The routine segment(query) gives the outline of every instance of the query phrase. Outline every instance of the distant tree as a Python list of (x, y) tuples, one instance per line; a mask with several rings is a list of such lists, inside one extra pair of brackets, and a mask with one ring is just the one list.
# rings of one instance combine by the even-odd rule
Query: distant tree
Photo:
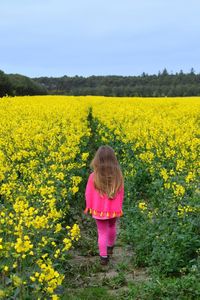
[(190, 71), (190, 74), (193, 75), (195, 74), (195, 71), (193, 67), (192, 67)]
[(164, 68), (161, 74), (162, 76), (166, 76), (169, 75), (167, 70), (168, 69)]
[(6, 95), (12, 95), (12, 85), (10, 80), (8, 76), (4, 72), (0, 70), (0, 97), (2, 97)]
[(8, 75), (10, 80), (12, 84), (12, 93), (17, 96), (20, 95), (40, 95), (47, 94), (47, 88), (43, 85), (41, 85), (37, 83), (29, 78), (25, 76), (23, 76), (19, 74), (11, 74), (9, 75)]
[(144, 71), (141, 76), (141, 77), (145, 77), (149, 75), (148, 74), (147, 75)]
[(179, 73), (179, 75), (182, 75), (180, 76), (184, 75), (182, 68)]

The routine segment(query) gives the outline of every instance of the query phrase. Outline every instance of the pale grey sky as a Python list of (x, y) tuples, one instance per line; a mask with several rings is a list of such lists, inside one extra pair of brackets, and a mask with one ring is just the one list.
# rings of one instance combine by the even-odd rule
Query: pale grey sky
[(188, 73), (192, 66), (198, 74), (200, 70), (200, 61), (199, 57), (200, 49), (200, 1), (196, 0), (185, 1), (181, 0), (101, 0), (5, 0), (0, 0), (0, 69), (7, 73), (20, 73), (31, 77), (46, 76), (80, 75), (84, 76), (97, 75), (138, 75), (144, 72), (151, 74), (156, 74), (166, 68), (170, 72), (177, 72), (181, 70)]

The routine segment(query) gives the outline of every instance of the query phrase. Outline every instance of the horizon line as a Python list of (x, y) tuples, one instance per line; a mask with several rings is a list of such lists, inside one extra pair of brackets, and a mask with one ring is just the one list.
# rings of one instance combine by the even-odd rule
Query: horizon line
[(31, 78), (31, 79), (43, 77), (53, 78), (70, 77), (81, 77), (85, 78), (94, 77), (110, 77), (108, 76), (117, 77), (132, 77), (149, 76), (157, 76), (167, 71), (167, 75), (176, 75), (181, 73), (187, 75), (185, 74), (190, 74), (192, 73), (196, 75), (199, 75), (200, 73), (197, 73), (193, 67), (190, 68), (190, 71), (189, 71), (184, 72), (181, 68), (179, 71), (171, 71), (169, 72), (166, 67), (161, 70), (160, 70), (156, 73), (149, 73), (144, 71), (141, 73), (137, 75), (132, 75), (110, 74), (98, 75), (100, 74), (84, 75), (77, 75), (79, 74), (72, 75), (68, 75), (66, 74), (58, 76), (56, 75), (43, 75), (33, 76), (25, 75), (21, 73), (8, 73), (4, 72), (1, 68), (0, 71), (2, 71), (8, 75), (20, 75)]

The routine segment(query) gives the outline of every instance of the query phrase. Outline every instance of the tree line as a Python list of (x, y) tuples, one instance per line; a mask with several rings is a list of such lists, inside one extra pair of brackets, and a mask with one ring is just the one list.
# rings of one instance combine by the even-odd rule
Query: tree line
[(2, 71), (0, 71), (0, 96), (9, 95), (13, 96), (18, 95), (41, 95), (45, 94), (68, 95), (92, 95), (115, 96), (125, 96), (129, 97), (133, 96), (144, 97), (163, 97), (186, 96), (200, 96), (200, 74), (195, 74), (193, 67), (188, 74), (181, 71), (174, 74), (169, 74), (166, 68), (161, 72), (159, 71), (157, 75), (150, 75), (144, 72), (138, 76), (118, 76), (114, 75), (104, 76), (91, 76), (87, 77), (79, 76), (46, 77), (31, 78), (17, 74), (6, 74)]
[(10, 96), (14, 96), (35, 95), (41, 95), (48, 94), (48, 89), (47, 91), (46, 87), (26, 76), (25, 76), (18, 74), (5, 74), (1, 69), (0, 72), (0, 97), (6, 96), (6, 95)]

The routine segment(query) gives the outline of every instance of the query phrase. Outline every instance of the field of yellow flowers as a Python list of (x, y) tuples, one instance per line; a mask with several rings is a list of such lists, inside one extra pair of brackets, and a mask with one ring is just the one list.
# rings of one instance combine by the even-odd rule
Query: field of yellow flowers
[(74, 194), (78, 192), (81, 177), (76, 175), (78, 170), (84, 168), (88, 153), (80, 150), (82, 137), (86, 138), (91, 134), (86, 122), (87, 106), (83, 105), (81, 101), (72, 98), (67, 100), (60, 97), (19, 97), (17, 98), (3, 98), (0, 102), (0, 196), (0, 255), (1, 285), (0, 296), (5, 294), (8, 298), (14, 295), (19, 298), (29, 293), (36, 299), (38, 295), (51, 295), (53, 300), (58, 298), (53, 292), (58, 285), (62, 284), (64, 276), (60, 271), (68, 250), (72, 247), (73, 241), (79, 239), (80, 235), (79, 225), (75, 224), (70, 227), (67, 222), (65, 215), (69, 208), (69, 203)]
[(195, 273), (200, 271), (200, 142), (200, 98), (127, 98), (99, 101), (93, 108), (93, 113), (100, 122), (98, 128), (99, 133), (102, 137), (103, 142), (111, 144), (119, 156), (125, 178), (126, 192), (126, 199), (125, 203), (126, 209), (124, 221), (126, 240), (133, 245), (136, 252), (138, 265), (156, 266), (156, 270), (167, 275), (185, 274), (191, 271)]
[[(200, 159), (200, 98), (127, 98), (55, 96), (34, 96), (30, 97), (0, 98), (0, 299), (23, 299), (30, 295), (34, 299), (60, 299), (59, 288), (65, 281), (64, 271), (69, 249), (76, 246), (76, 241), (81, 240), (80, 224), (72, 223), (73, 208), (78, 205), (74, 201), (83, 201), (79, 208), (84, 207), (84, 196), (79, 194), (81, 184), (85, 185), (88, 175), (87, 168), (93, 153), (102, 144), (108, 144), (113, 147), (120, 162), (125, 180), (125, 194), (123, 228), (126, 242), (134, 246), (137, 256), (137, 265), (155, 266), (158, 272), (166, 274), (185, 274), (189, 271), (199, 275), (200, 263)], [(90, 111), (92, 118), (87, 118)], [(91, 136), (93, 144), (91, 149)]]

